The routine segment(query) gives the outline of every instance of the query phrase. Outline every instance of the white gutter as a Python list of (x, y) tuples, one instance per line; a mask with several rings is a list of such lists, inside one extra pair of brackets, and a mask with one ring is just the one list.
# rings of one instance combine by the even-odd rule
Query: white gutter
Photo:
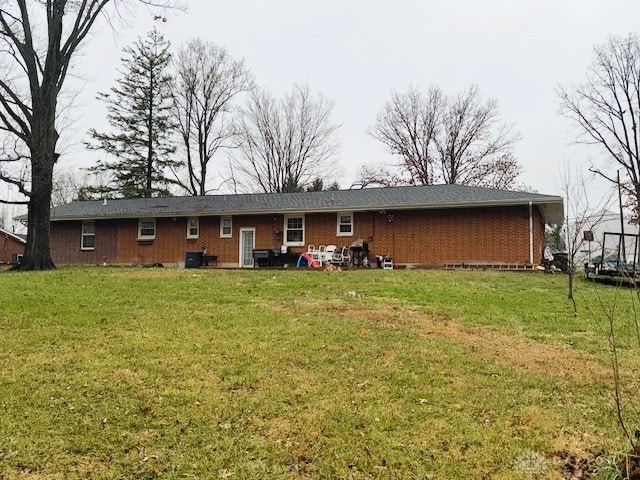
[(529, 263), (532, 264), (534, 263), (534, 246), (533, 225), (533, 214), (532, 205), (533, 205), (532, 201), (529, 201)]

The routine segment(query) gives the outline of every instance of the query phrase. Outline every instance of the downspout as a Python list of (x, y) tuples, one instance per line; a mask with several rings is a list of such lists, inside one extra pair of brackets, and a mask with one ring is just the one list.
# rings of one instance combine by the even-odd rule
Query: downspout
[(529, 263), (533, 265), (534, 261), (534, 242), (533, 221), (533, 216), (532, 201), (529, 201)]

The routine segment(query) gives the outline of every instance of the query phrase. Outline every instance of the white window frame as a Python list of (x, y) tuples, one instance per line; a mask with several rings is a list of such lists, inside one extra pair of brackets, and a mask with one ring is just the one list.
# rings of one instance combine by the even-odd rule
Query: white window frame
[[(283, 227), (284, 236), (283, 237), (284, 245), (289, 246), (305, 246), (305, 214), (291, 214), (289, 215), (285, 215), (284, 220), (284, 229)], [(294, 218), (302, 218), (302, 237), (301, 241), (288, 241), (288, 220)], [(294, 230), (300, 230), (298, 229), (291, 229)]]
[[(337, 212), (337, 219), (336, 236), (354, 236), (354, 216), (353, 212)], [(342, 232), (340, 227), (344, 225), (350, 225), (350, 232)], [(348, 224), (341, 222), (343, 216), (350, 216), (350, 221)]]
[[(199, 217), (188, 217), (187, 220), (187, 239), (197, 239), (199, 236)], [(192, 228), (195, 228), (195, 234), (191, 233)], [(195, 220), (195, 226), (191, 225)]]
[[(140, 218), (138, 224), (138, 240), (152, 240), (156, 238), (156, 233), (157, 229), (156, 220), (155, 218)], [(153, 235), (148, 234), (142, 235), (143, 226), (143, 222), (153, 222)], [(145, 228), (148, 230), (150, 227)]]
[[(90, 251), (95, 250), (95, 221), (93, 220), (82, 221), (81, 232), (81, 250)], [(85, 238), (93, 236), (93, 246), (85, 246)], [(90, 224), (93, 228), (93, 233), (88, 233), (85, 231), (85, 227), (88, 227)]]
[[(224, 217), (220, 217), (220, 238), (232, 238), (233, 228), (233, 218), (230, 216), (222, 216)], [(224, 232), (225, 227), (229, 227), (229, 232), (227, 233)], [(225, 220), (228, 220), (229, 224), (225, 225)]]

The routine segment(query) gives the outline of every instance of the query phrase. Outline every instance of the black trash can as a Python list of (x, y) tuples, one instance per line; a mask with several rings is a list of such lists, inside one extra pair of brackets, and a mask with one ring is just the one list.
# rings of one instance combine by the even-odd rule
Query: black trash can
[(186, 252), (185, 261), (185, 268), (199, 268), (202, 264), (203, 252)]

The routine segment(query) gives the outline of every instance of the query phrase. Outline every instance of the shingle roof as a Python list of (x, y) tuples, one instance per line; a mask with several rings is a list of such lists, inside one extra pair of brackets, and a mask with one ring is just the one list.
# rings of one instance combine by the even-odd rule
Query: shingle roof
[(563, 202), (561, 197), (532, 193), (490, 189), (458, 185), (431, 185), (365, 189), (275, 194), (234, 194), (220, 195), (89, 201), (78, 201), (52, 208), (51, 221), (108, 218), (166, 217), (218, 215), (239, 215), (277, 213), (300, 213), (319, 212), (415, 209), (420, 208), (452, 208), (509, 205), (538, 205), (549, 222), (561, 221), (563, 214)]

